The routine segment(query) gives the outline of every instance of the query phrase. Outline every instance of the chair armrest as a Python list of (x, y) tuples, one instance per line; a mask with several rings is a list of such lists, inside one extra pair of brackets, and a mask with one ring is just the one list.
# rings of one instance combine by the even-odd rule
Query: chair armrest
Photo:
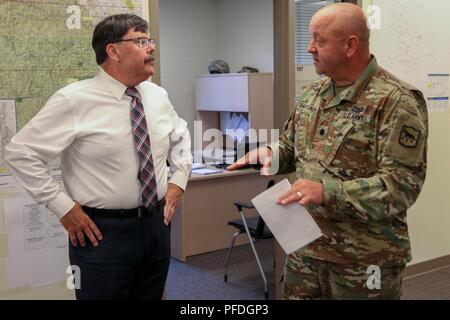
[(250, 209), (254, 209), (255, 207), (252, 205), (247, 203), (241, 202), (235, 202), (233, 203), (237, 208), (238, 210), (242, 210), (242, 208)]

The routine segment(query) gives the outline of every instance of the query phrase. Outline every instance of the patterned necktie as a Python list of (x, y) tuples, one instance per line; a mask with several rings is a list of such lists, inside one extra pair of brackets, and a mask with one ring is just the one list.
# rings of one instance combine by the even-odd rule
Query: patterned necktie
[(145, 207), (149, 209), (153, 208), (157, 202), (157, 192), (155, 176), (149, 136), (143, 105), (138, 91), (134, 87), (130, 87), (126, 90), (126, 94), (132, 97), (130, 113), (131, 117), (132, 130), (134, 138), (135, 147), (139, 163), (139, 168), (138, 177), (141, 183), (141, 187), (140, 192), (142, 196), (142, 200)]

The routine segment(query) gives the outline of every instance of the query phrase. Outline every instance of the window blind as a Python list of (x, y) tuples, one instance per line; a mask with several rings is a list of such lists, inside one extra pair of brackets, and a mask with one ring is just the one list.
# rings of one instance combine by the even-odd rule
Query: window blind
[(321, 1), (313, 0), (296, 0), (295, 4), (295, 61), (296, 65), (301, 64), (312, 64), (313, 62), (311, 56), (307, 51), (311, 35), (310, 36), (309, 27), (310, 21), (313, 15), (320, 9), (327, 5), (333, 3), (340, 2), (342, 1), (336, 0)]

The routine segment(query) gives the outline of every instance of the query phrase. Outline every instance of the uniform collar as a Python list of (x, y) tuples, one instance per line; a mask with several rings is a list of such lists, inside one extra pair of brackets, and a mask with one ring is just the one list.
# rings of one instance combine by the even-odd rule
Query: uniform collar
[[(101, 82), (102, 86), (112, 94), (117, 101), (120, 101), (123, 97), (127, 88), (124, 84), (117, 80), (107, 73), (104, 69), (100, 67), (97, 76), (98, 78)], [(140, 85), (139, 85), (135, 87), (141, 95), (142, 96), (140, 88)]]
[(366, 86), (378, 69), (378, 65), (375, 56), (371, 55), (371, 59), (369, 63), (359, 77), (355, 82), (355, 83), (343, 90), (340, 94), (335, 97), (333, 93), (332, 80), (327, 78), (327, 80), (319, 93), (325, 100), (329, 102), (325, 108), (325, 109), (333, 107), (340, 104), (343, 100), (348, 101), (355, 103), (357, 99)]

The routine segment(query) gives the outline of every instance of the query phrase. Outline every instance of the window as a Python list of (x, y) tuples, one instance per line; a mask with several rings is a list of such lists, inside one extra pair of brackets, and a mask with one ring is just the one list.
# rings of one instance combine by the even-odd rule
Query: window
[(336, 0), (321, 1), (313, 0), (295, 0), (295, 64), (298, 65), (302, 64), (305, 65), (312, 65), (313, 63), (311, 56), (307, 51), (310, 39), (309, 25), (312, 17), (317, 11), (327, 5), (333, 3), (340, 2), (342, 1)]

